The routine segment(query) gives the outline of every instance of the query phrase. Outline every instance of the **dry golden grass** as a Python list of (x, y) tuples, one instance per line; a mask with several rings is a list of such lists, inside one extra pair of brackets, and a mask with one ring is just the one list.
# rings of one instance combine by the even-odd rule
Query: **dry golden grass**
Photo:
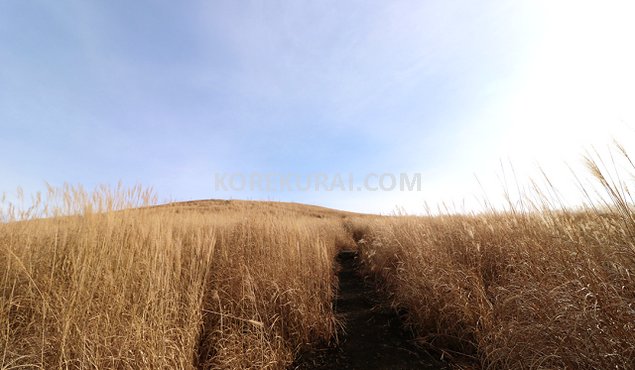
[(455, 366), (474, 366), (491, 369), (557, 368), (580, 369), (634, 368), (635, 353), (635, 210), (626, 186), (615, 178), (611, 181), (596, 160), (588, 162), (593, 174), (607, 191), (606, 202), (575, 211), (550, 211), (544, 207), (464, 216), (410, 217), (404, 216), (357, 220), (351, 226), (360, 242), (360, 247), (367, 272), (378, 279), (395, 306), (405, 310), (409, 321), (416, 329), (422, 342), (443, 352), (445, 357), (455, 359)]
[(46, 199), (36, 196), (30, 209), (3, 204), (0, 228), (0, 369), (28, 368), (233, 369), (285, 369), (301, 349), (335, 337), (337, 323), (332, 310), (335, 282), (334, 257), (339, 247), (351, 248), (357, 239), (366, 274), (375, 277), (395, 308), (403, 309), (423, 344), (437, 349), (456, 366), (494, 369), (557, 368), (582, 369), (634, 368), (635, 350), (635, 210), (629, 190), (621, 178), (634, 178), (635, 166), (624, 149), (617, 147), (630, 172), (607, 171), (599, 160), (588, 160), (589, 168), (605, 192), (600, 202), (575, 210), (553, 210), (554, 201), (539, 193), (521, 201), (522, 207), (471, 215), (370, 217), (289, 203), (227, 201), (199, 201), (153, 207), (152, 193), (139, 188), (110, 190), (103, 188), (91, 194), (77, 188), (51, 189)]
[(26, 211), (5, 205), (0, 233), (0, 368), (67, 368), (168, 369), (217, 368), (228, 369), (263, 368), (284, 369), (300, 348), (315, 341), (328, 340), (334, 335), (335, 323), (331, 305), (334, 281), (333, 261), (337, 246), (349, 242), (337, 214), (298, 206), (277, 206), (236, 202), (217, 208), (214, 201), (155, 207), (150, 193), (139, 189), (109, 191), (105, 189), (90, 194), (79, 188), (68, 187), (60, 191), (50, 189), (47, 199), (36, 198), (34, 207)]

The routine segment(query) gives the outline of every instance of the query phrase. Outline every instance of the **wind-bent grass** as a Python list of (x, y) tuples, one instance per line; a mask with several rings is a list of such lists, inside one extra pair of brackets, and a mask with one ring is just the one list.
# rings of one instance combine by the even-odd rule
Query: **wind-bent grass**
[(558, 368), (587, 369), (632, 368), (635, 354), (635, 212), (626, 185), (609, 179), (596, 160), (590, 160), (589, 167), (609, 194), (604, 203), (575, 211), (557, 211), (539, 207), (529, 210), (513, 210), (468, 216), (452, 215), (433, 217), (394, 217), (356, 221), (352, 226), (361, 240), (360, 247), (368, 273), (379, 279), (395, 306), (406, 310), (409, 321), (418, 331), (421, 342), (441, 350), (447, 358), (468, 359), (484, 368), (498, 369), (519, 368)]
[[(336, 217), (317, 218), (287, 210), (281, 211), (265, 204), (259, 207), (241, 205), (205, 212), (205, 201), (199, 204), (196, 211), (180, 206), (146, 207), (153, 204), (151, 193), (135, 188), (130, 191), (101, 189), (91, 195), (79, 188), (67, 188), (61, 192), (51, 189), (47, 200), (36, 198), (34, 207), (27, 211), (5, 206), (4, 222), (0, 227), (0, 368), (128, 368), (167, 369), (218, 368), (233, 369), (256, 368), (283, 368), (291, 362), (295, 352), (312, 341), (327, 340), (334, 334), (335, 322), (331, 306), (334, 280), (333, 259), (337, 243), (346, 243), (346, 235)], [(143, 207), (139, 209), (127, 209), (131, 205)]]

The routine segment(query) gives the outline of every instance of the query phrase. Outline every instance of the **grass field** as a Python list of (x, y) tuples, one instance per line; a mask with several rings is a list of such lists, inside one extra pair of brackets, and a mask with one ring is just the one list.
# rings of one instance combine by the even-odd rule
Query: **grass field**
[(339, 325), (332, 308), (337, 286), (335, 256), (338, 250), (359, 248), (364, 274), (378, 282), (382, 294), (416, 332), (418, 343), (450, 361), (451, 366), (494, 369), (525, 368), (615, 369), (632, 367), (635, 353), (635, 215), (627, 186), (607, 176), (594, 161), (588, 166), (606, 192), (605, 202), (572, 210), (551, 210), (536, 202), (533, 207), (468, 215), (410, 216), (369, 216), (289, 203), (230, 201), (200, 201), (154, 206), (153, 194), (140, 188), (87, 192), (79, 188), (50, 189), (48, 195), (34, 198), (34, 207), (25, 210), (5, 203), (0, 231), (0, 369), (51, 368), (184, 369), (204, 368), (235, 369), (286, 369), (301, 351), (336, 339)]
[(488, 368), (553, 368), (588, 369), (631, 368), (635, 350), (635, 312), (633, 305), (635, 294), (635, 253), (630, 235), (626, 234), (620, 219), (588, 213), (574, 216), (554, 213), (537, 215), (495, 215), (475, 217), (448, 216), (426, 219), (398, 217), (380, 221), (360, 222), (357, 227), (365, 228), (361, 250), (368, 272), (379, 280), (395, 306), (406, 310), (411, 323), (421, 335), (421, 342), (444, 352), (447, 358), (476, 363)]
[(586, 161), (603, 194), (577, 210), (550, 210), (551, 199), (542, 192), (528, 194), (524, 208), (510, 207), (504, 211), (492, 211), (475, 215), (444, 215), (433, 217), (413, 217), (403, 216), (353, 221), (354, 234), (359, 243), (367, 273), (377, 279), (394, 307), (406, 311), (409, 323), (419, 332), (421, 344), (437, 349), (458, 366), (474, 366), (491, 369), (552, 368), (585, 369), (633, 369), (635, 353), (635, 210), (628, 186), (635, 167), (624, 149), (618, 146), (620, 157), (613, 157), (612, 166), (604, 166), (598, 157)]
[(40, 216), (66, 213), (70, 210), (81, 212), (81, 216), (30, 219), (14, 210), (12, 218), (29, 219), (0, 224), (0, 368), (145, 368), (149, 369), (170, 368), (283, 368), (291, 362), (296, 351), (314, 342), (329, 340), (335, 333), (336, 324), (331, 307), (334, 281), (334, 256), (336, 248), (351, 242), (338, 219), (344, 214), (316, 207), (287, 204), (237, 202), (196, 202), (149, 208), (127, 209), (130, 204), (145, 207), (151, 204), (151, 197), (140, 189), (89, 194), (79, 189), (68, 188), (58, 194), (54, 191), (30, 213)]

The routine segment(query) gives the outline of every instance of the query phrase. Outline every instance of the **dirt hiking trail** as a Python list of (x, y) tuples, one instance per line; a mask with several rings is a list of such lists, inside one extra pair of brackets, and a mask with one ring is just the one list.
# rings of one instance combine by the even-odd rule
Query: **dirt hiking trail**
[(437, 360), (430, 354), (414, 345), (412, 334), (403, 329), (398, 315), (392, 310), (383, 306), (375, 288), (363, 279), (358, 272), (358, 260), (356, 251), (341, 251), (337, 258), (341, 268), (339, 275), (339, 290), (334, 309), (339, 319), (344, 321), (345, 329), (340, 335), (338, 347), (317, 349), (309, 353), (304, 353), (290, 369), (305, 370), (337, 370), (354, 369), (365, 370), (386, 369), (390, 370), (429, 369), (446, 369), (445, 364)]

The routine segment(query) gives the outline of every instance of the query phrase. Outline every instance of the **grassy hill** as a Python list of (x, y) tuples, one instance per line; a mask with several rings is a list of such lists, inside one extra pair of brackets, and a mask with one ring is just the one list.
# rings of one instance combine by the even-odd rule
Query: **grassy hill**
[[(128, 209), (112, 195), (86, 194), (77, 191), (63, 194), (62, 198), (83, 203), (70, 208), (84, 210), (81, 216), (40, 218), (25, 222), (11, 222), (0, 225), (0, 330), (1, 368), (24, 367), (49, 368), (285, 368), (301, 348), (332, 339), (337, 324), (332, 311), (334, 279), (334, 256), (337, 249), (352, 243), (343, 226), (342, 218), (353, 214), (320, 207), (287, 203), (236, 201), (195, 201), (150, 207), (145, 201), (126, 196), (130, 204), (142, 204), (141, 208)], [(94, 213), (91, 209), (103, 209), (103, 204), (117, 204), (118, 208)], [(47, 211), (54, 216), (61, 210), (52, 208)], [(50, 204), (64, 204), (51, 199)]]
[(0, 368), (73, 368), (286, 369), (300, 353), (344, 336), (333, 308), (338, 285), (335, 257), (342, 248), (359, 250), (361, 273), (379, 283), (380, 293), (393, 308), (404, 314), (420, 345), (434, 350), (457, 367), (508, 368), (629, 368), (635, 352), (635, 311), (631, 308), (635, 293), (635, 217), (628, 194), (604, 181), (614, 202), (569, 212), (535, 208), (478, 214), (429, 217), (365, 215), (296, 203), (208, 200), (155, 205), (144, 189), (87, 192), (74, 188), (51, 192), (27, 211), (5, 206), (0, 232)]

